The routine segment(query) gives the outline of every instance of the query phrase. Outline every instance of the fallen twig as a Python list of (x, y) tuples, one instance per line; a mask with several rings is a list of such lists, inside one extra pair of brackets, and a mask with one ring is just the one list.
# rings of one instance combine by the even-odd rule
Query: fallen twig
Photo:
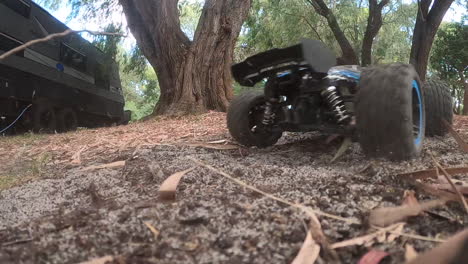
[(346, 137), (343, 141), (340, 147), (336, 153), (335, 155), (330, 162), (331, 163), (335, 162), (335, 161), (343, 155), (349, 148), (352, 144), (352, 141), (350, 137)]
[(236, 150), (240, 148), (240, 146), (231, 144), (213, 144), (201, 142), (196, 143), (182, 144), (182, 146), (195, 147), (200, 147), (208, 149), (223, 150)]
[(456, 189), (456, 187), (452, 181), (450, 176), (449, 174), (440, 164), (431, 153), (431, 157), (436, 166), (441, 170), (446, 178), (446, 179), (452, 187), (458, 196), (465, 209), (465, 210), (468, 215), (468, 205), (463, 195), (457, 187)]
[(86, 32), (93, 35), (102, 35), (121, 36), (125, 36), (122, 34), (118, 33), (102, 32), (87, 30), (76, 30), (68, 29), (64, 31), (63, 32), (50, 34), (43, 38), (37, 39), (32, 40), (6, 52), (0, 56), (0, 60), (2, 60), (8, 57), (37, 43), (46, 42), (55, 38), (63, 37), (73, 33), (79, 33)]
[(467, 263), (468, 256), (468, 252), (465, 250), (468, 246), (468, 229), (466, 229), (453, 236), (448, 240), (444, 243), (433, 249), (427, 252), (420, 255), (407, 264), (428, 264), (451, 263)]
[(375, 239), (381, 235), (396, 229), (401, 225), (405, 223), (398, 223), (396, 224), (395, 224), (385, 228), (381, 228), (377, 231), (373, 233), (366, 235), (357, 237), (347, 240), (335, 243), (330, 246), (335, 249), (345, 247), (357, 245), (362, 245), (366, 244)]
[(322, 246), (322, 248), (325, 252), (332, 260), (337, 261), (338, 259), (337, 254), (327, 241), (326, 237), (323, 233), (319, 220), (318, 221), (317, 215), (320, 215), (350, 223), (357, 223), (355, 221), (326, 213), (319, 211), (303, 205), (287, 201), (287, 200), (277, 197), (269, 193), (265, 192), (242, 181), (233, 177), (230, 175), (203, 162), (193, 158), (189, 158), (194, 162), (228, 179), (237, 184), (260, 194), (271, 199), (287, 205), (300, 210), (310, 217), (311, 220), (310, 225), (310, 231), (315, 241)]
[(26, 239), (17, 240), (13, 241), (4, 243), (2, 243), (2, 246), (8, 246), (12, 245), (25, 243), (33, 241), (33, 238), (28, 238)]
[(94, 170), (108, 168), (108, 169), (115, 168), (124, 167), (126, 163), (126, 161), (118, 161), (113, 163), (98, 165), (94, 165), (84, 168), (80, 170), (81, 172), (92, 171)]
[(331, 214), (323, 212), (319, 210), (310, 208), (303, 205), (287, 201), (287, 200), (277, 197), (269, 193), (265, 192), (242, 181), (233, 177), (228, 174), (205, 163), (201, 161), (197, 160), (193, 158), (189, 158), (194, 162), (212, 171), (221, 175), (237, 184), (242, 186), (253, 191), (261, 194), (271, 199), (290, 206), (301, 210), (305, 212), (309, 215), (312, 213), (326, 217), (341, 221), (346, 222), (350, 224), (361, 224), (361, 223), (352, 219), (345, 218)]
[(445, 120), (442, 120), (442, 121), (449, 131), (449, 132), (458, 144), (460, 150), (466, 153), (468, 153), (468, 143), (464, 141), (451, 125)]
[(148, 222), (144, 222), (144, 223), (153, 234), (155, 238), (155, 239), (159, 236), (160, 232), (152, 225), (150, 225), (152, 224)]
[[(401, 177), (415, 179), (421, 179), (432, 178), (437, 179), (437, 173), (436, 169), (428, 169), (430, 170), (425, 170), (409, 172), (405, 173), (399, 174), (396, 176)], [(450, 173), (451, 174), (455, 174), (468, 173), (468, 167), (459, 167), (455, 168), (446, 168), (446, 171)]]
[(110, 262), (114, 260), (114, 257), (112, 256), (105, 256), (103, 257), (97, 258), (89, 260), (89, 261), (81, 262), (78, 264), (104, 264)]

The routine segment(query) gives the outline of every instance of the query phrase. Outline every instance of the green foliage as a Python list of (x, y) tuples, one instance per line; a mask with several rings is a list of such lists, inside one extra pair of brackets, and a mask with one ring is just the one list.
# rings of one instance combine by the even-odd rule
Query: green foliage
[(436, 40), (433, 47), (430, 65), (438, 77), (450, 84), (452, 88), (452, 94), (456, 99), (457, 105), (461, 108), (461, 104), (463, 100), (464, 88), (467, 84), (468, 74), (468, 25), (465, 24), (465, 20), (460, 21), (462, 22), (443, 23), (438, 31)]
[[(326, 19), (317, 14), (308, 1), (286, 0), (254, 0), (250, 15), (245, 24), (244, 35), (240, 38), (236, 53), (236, 61), (241, 60), (250, 55), (276, 47), (283, 47), (298, 43), (301, 38), (309, 38), (321, 40), (338, 55), (342, 53), (327, 23)], [(417, 7), (416, 3), (405, 4), (400, 0), (393, 0), (383, 11), (383, 25), (379, 34), (375, 40), (373, 50), (373, 58), (376, 63), (386, 63), (398, 61), (408, 61), (411, 48), (411, 37), (415, 22)], [(367, 23), (368, 12), (368, 2), (364, 0), (342, 0), (328, 2), (329, 7), (335, 15), (342, 30), (345, 34), (358, 56), (360, 56), (362, 42)]]
[(202, 12), (203, 6), (200, 1), (195, 1), (184, 0), (179, 2), (180, 22), (182, 31), (186, 34), (189, 39), (193, 40), (197, 28), (198, 22)]

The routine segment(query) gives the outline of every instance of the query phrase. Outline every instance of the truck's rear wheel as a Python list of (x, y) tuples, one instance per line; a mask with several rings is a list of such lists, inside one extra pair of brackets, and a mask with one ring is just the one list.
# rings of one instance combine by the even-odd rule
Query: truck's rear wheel
[(33, 119), (33, 126), (32, 130), (36, 133), (54, 133), (56, 128), (56, 117), (54, 109), (50, 103), (46, 100), (38, 100), (33, 103), (32, 111)]
[(438, 80), (430, 79), (424, 84), (425, 100), (425, 107), (427, 116), (426, 131), (426, 135), (431, 136), (441, 136), (445, 135), (448, 131), (448, 129), (444, 123), (443, 120), (447, 121), (450, 124), (452, 124), (453, 116), (453, 104), (449, 86), (445, 83)]
[(77, 115), (73, 109), (69, 108), (66, 108), (59, 110), (57, 114), (57, 127), (58, 131), (62, 133), (63, 132), (74, 131), (77, 129), (78, 125), (78, 120)]
[(227, 126), (233, 138), (244, 146), (254, 146), (262, 148), (274, 145), (282, 135), (282, 131), (272, 131), (264, 127), (262, 123), (265, 104), (265, 100), (263, 92), (257, 91), (249, 91), (235, 98), (231, 103), (227, 113)]
[(411, 65), (403, 64), (392, 64), (371, 68), (363, 72), (359, 83), (360, 87), (356, 97), (356, 124), (360, 145), (366, 154), (373, 157), (385, 157), (396, 160), (402, 160), (415, 157), (420, 154), (425, 133), (425, 119), (424, 96), (418, 75)]

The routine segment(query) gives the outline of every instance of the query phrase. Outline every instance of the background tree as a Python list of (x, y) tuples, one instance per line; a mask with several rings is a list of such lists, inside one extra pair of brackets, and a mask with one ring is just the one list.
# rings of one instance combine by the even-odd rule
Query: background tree
[(225, 111), (232, 96), (232, 83), (230, 70), (236, 41), (251, 4), (251, 0), (207, 0), (204, 5), (198, 26), (192, 41), (184, 34), (180, 27), (178, 1), (168, 0), (155, 1), (149, 0), (120, 0), (130, 28), (140, 48), (157, 73), (161, 92), (159, 101), (156, 106), (154, 114), (171, 114), (178, 113), (182, 114), (205, 111), (206, 109)]
[(421, 79), (424, 80), (426, 75), (430, 52), (435, 36), (445, 14), (453, 2), (453, 0), (418, 0), (418, 9), (415, 27), (414, 27), (410, 58), (410, 63), (414, 65)]
[(431, 58), (431, 66), (436, 72), (439, 77), (452, 85), (452, 95), (455, 99), (458, 113), (462, 113), (461, 110), (463, 106), (463, 114), (468, 115), (468, 82), (467, 78), (468, 72), (468, 25), (465, 24), (465, 19), (458, 23), (443, 23), (437, 35), (437, 36)]

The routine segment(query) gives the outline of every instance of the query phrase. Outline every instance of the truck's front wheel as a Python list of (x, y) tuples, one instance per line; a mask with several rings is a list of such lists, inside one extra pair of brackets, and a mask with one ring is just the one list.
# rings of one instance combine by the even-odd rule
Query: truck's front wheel
[(356, 97), (356, 124), (360, 144), (366, 154), (375, 157), (387, 157), (396, 160), (401, 160), (415, 157), (420, 154), (425, 133), (425, 114), (423, 90), (417, 73), (411, 65), (403, 64), (392, 64), (371, 68), (363, 72), (359, 85), (360, 87)]

